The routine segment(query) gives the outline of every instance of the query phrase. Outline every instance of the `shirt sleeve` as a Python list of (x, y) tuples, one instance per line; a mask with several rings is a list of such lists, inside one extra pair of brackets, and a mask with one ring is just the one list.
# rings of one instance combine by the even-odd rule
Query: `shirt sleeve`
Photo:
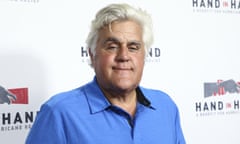
[(38, 113), (34, 123), (30, 131), (26, 140), (26, 144), (65, 144), (66, 142), (65, 136), (64, 133), (64, 129), (61, 123), (61, 116), (59, 112), (57, 111), (53, 111), (53, 109), (47, 105), (45, 105), (47, 104), (43, 105)]
[(177, 109), (175, 122), (176, 128), (176, 134), (177, 138), (176, 136), (177, 140), (176, 139), (177, 143), (178, 144), (186, 144), (184, 136), (182, 130), (180, 122), (180, 117), (178, 109)]

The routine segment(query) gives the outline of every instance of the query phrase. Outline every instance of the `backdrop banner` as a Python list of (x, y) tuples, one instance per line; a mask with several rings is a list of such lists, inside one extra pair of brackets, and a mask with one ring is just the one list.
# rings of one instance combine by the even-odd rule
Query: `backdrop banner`
[(162, 90), (169, 94), (179, 107), (183, 131), (188, 144), (239, 144), (240, 114), (240, 45), (239, 41), (240, 27), (240, 0), (186, 0), (156, 1), (118, 0), (89, 0), (84, 2), (77, 0), (0, 0), (0, 7), (0, 82), (0, 143), (17, 144), (24, 144), (27, 135), (42, 104), (54, 94), (76, 88), (93, 79), (94, 71), (89, 65), (89, 56), (86, 49), (85, 39), (89, 31), (90, 23), (99, 9), (108, 4), (115, 2), (126, 2), (147, 10), (152, 16), (154, 24), (154, 43), (146, 59), (145, 67), (141, 85), (147, 87)]

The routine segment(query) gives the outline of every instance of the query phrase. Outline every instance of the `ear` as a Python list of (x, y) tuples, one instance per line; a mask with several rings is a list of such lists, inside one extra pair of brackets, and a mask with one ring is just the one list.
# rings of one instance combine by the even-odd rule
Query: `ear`
[(88, 48), (88, 52), (90, 57), (90, 64), (93, 68), (94, 59), (94, 55), (91, 50), (91, 48)]

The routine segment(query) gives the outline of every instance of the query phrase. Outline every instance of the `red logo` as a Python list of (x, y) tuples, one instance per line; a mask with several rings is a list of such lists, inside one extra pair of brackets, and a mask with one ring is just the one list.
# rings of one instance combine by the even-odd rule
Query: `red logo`
[(224, 80), (219, 80), (216, 82), (212, 82), (204, 83), (204, 97), (217, 96), (225, 95), (227, 93), (240, 93), (240, 82), (237, 82), (231, 79), (230, 80), (222, 81)]
[(6, 89), (1, 86), (0, 87), (0, 104), (5, 104), (3, 103), (12, 104), (28, 104), (28, 88), (18, 88), (10, 89)]
[(12, 104), (28, 104), (28, 88), (17, 88), (13, 89), (7, 89), (16, 96), (16, 100), (12, 101)]

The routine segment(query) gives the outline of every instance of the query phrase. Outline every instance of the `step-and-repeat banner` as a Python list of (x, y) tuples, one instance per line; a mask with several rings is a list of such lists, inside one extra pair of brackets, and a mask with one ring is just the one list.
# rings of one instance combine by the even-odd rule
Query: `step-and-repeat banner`
[(89, 58), (85, 45), (85, 41), (89, 28), (90, 22), (98, 10), (107, 4), (114, 2), (127, 2), (147, 10), (152, 16), (154, 24), (155, 41), (147, 58), (145, 69), (141, 85), (152, 88), (160, 89), (168, 93), (174, 100), (178, 106), (181, 114), (181, 121), (187, 144), (239, 144), (240, 116), (240, 44), (239, 40), (240, 28), (240, 0), (170, 0), (151, 1), (123, 0), (119, 1), (113, 0), (89, 0), (84, 2), (77, 0), (0, 0), (0, 7), (0, 130), (0, 143), (23, 144), (42, 103), (55, 94), (59, 92), (72, 89), (92, 80), (94, 73), (88, 64)]

